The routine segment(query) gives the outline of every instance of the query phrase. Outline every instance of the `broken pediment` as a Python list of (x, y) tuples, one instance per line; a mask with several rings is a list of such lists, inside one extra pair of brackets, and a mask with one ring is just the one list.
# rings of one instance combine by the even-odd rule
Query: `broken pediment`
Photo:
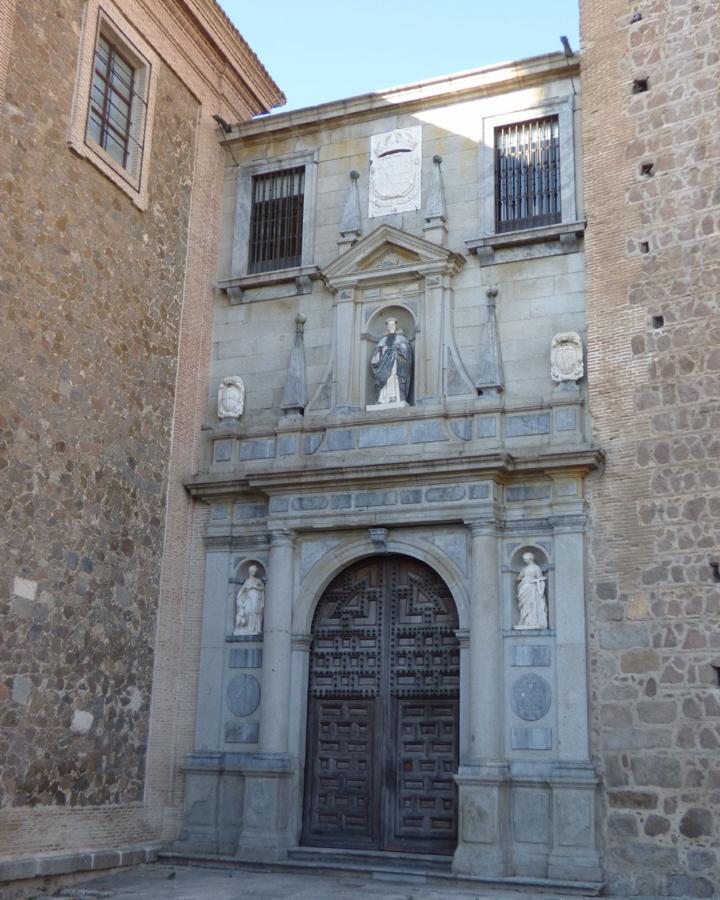
[(362, 281), (401, 277), (447, 273), (453, 275), (464, 265), (464, 257), (438, 245), (389, 225), (382, 225), (360, 240), (323, 270), (322, 275), (331, 289), (336, 290), (340, 287)]

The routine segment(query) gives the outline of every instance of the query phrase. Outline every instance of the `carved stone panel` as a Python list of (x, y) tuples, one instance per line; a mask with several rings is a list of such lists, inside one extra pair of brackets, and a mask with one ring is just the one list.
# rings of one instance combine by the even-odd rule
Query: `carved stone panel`
[(422, 129), (420, 125), (371, 136), (369, 199), (369, 216), (374, 217), (421, 209), (421, 161)]
[(218, 390), (217, 413), (219, 419), (232, 418), (240, 418), (244, 412), (245, 387), (243, 379), (237, 375), (232, 375), (224, 378), (221, 383)]
[(547, 681), (537, 674), (526, 674), (516, 679), (511, 688), (511, 706), (517, 716), (528, 721), (535, 721), (546, 715), (550, 708), (552, 696), (551, 688)]
[(498, 814), (498, 797), (496, 791), (485, 791), (474, 797), (467, 797), (462, 808), (462, 836), (464, 841), (470, 843), (494, 843), (497, 839), (496, 825)]
[(583, 351), (582, 341), (580, 335), (574, 332), (556, 334), (551, 341), (551, 377), (556, 383), (560, 383), (569, 381), (576, 382), (584, 376)]
[(232, 678), (228, 684), (226, 697), (228, 707), (233, 714), (242, 717), (251, 715), (258, 707), (260, 700), (260, 684), (254, 676), (247, 674), (241, 674)]

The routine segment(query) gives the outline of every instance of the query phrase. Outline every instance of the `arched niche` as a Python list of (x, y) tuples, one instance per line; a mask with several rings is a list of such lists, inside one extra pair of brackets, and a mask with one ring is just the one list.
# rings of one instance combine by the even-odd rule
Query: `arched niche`
[(545, 579), (545, 588), (544, 593), (547, 612), (548, 628), (554, 627), (554, 613), (549, 575), (552, 567), (546, 550), (542, 547), (535, 543), (527, 542), (516, 548), (510, 557), (509, 576), (511, 582), (509, 594), (511, 601), (510, 615), (509, 619), (511, 627), (517, 634), (521, 634), (526, 630), (530, 631), (543, 629), (521, 629), (517, 627), (521, 618), (518, 596), (518, 575), (525, 565), (524, 554), (533, 554), (534, 563), (539, 566)]
[(256, 576), (266, 583), (267, 579), (267, 574), (265, 566), (261, 561), (254, 557), (237, 556), (233, 561), (232, 566), (232, 575), (230, 581), (230, 587), (231, 587), (227, 613), (228, 629), (228, 634), (232, 633), (235, 626), (236, 608), (236, 600), (238, 592), (246, 579), (249, 575), (249, 570), (251, 566), (255, 566), (257, 570)]
[(408, 339), (413, 347), (413, 371), (407, 399), (408, 404), (413, 405), (415, 393), (415, 377), (417, 365), (416, 343), (415, 339), (419, 329), (414, 312), (407, 306), (400, 304), (387, 304), (376, 310), (369, 316), (364, 334), (366, 346), (365, 363), (366, 382), (365, 387), (365, 405), (377, 403), (377, 393), (373, 381), (370, 361), (376, 349), (378, 341), (387, 333), (386, 321), (391, 318), (396, 319), (399, 327)]
[(258, 568), (257, 575), (263, 581), (267, 581), (267, 574), (264, 564), (256, 558), (248, 558), (240, 557), (235, 560), (233, 579), (243, 582), (248, 576), (250, 566), (255, 565)]

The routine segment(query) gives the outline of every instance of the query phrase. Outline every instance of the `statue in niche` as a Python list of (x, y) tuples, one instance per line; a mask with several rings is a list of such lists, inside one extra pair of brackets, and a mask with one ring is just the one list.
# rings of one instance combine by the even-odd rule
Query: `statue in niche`
[(244, 410), (245, 388), (243, 380), (240, 376), (226, 376), (221, 383), (218, 392), (218, 399), (217, 414), (219, 419), (231, 418), (235, 418), (239, 419), (242, 415)]
[(382, 406), (397, 405), (406, 405), (412, 378), (413, 353), (411, 343), (398, 325), (398, 320), (391, 317), (386, 320), (387, 331), (379, 341), (370, 362), (374, 384), (378, 393), (377, 404)]
[(546, 580), (541, 568), (535, 562), (534, 554), (530, 552), (525, 552), (522, 557), (524, 565), (517, 576), (518, 585), (517, 600), (520, 617), (518, 623), (514, 626), (515, 630), (548, 629), (548, 612), (545, 594)]
[(264, 607), (264, 583), (257, 575), (258, 569), (256, 565), (251, 565), (248, 570), (248, 575), (237, 594), (236, 603), (236, 619), (233, 635), (252, 635), (261, 633)]

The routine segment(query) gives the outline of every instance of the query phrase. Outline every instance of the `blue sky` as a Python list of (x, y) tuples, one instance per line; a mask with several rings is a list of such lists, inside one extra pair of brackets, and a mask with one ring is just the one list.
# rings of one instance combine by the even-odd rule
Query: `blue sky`
[(288, 101), (284, 111), (499, 62), (536, 55), (561, 49), (559, 35), (567, 34), (574, 49), (578, 48), (578, 0), (474, 0), (366, 0), (350, 3), (335, 0), (220, 0), (221, 4), (286, 95)]

